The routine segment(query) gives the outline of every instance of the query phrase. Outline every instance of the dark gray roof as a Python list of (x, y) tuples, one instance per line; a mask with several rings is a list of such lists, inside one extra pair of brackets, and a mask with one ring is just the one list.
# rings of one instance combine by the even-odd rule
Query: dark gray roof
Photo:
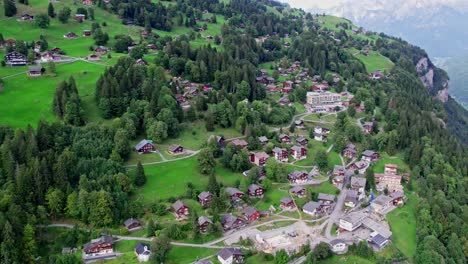
[(293, 201), (294, 200), (290, 197), (284, 197), (279, 201), (282, 203), (287, 204)]
[(375, 152), (371, 150), (366, 150), (361, 154), (364, 156), (371, 156), (375, 154), (377, 152)]
[(366, 179), (362, 177), (352, 177), (351, 180), (351, 185), (357, 185), (361, 187), (365, 187), (366, 183)]
[(312, 212), (321, 206), (320, 205), (318, 202), (310, 201), (304, 205), (303, 208), (304, 211)]
[(125, 226), (128, 227), (134, 224), (136, 224), (140, 225), (140, 223), (138, 219), (130, 218), (131, 219), (127, 219), (124, 223)]
[(291, 193), (297, 193), (305, 190), (305, 187), (301, 185), (296, 185), (298, 186), (295, 186), (288, 191)]
[(173, 145), (169, 147), (169, 151), (174, 152), (172, 151), (176, 151), (179, 147), (183, 147), (180, 145)]
[(256, 184), (252, 184), (248, 187), (248, 191), (250, 192), (254, 192), (258, 189), (263, 189), (262, 187)]
[(135, 251), (138, 255), (145, 254), (145, 255), (150, 253), (151, 249), (150, 245), (145, 243), (138, 243), (135, 248)]
[(335, 200), (335, 195), (320, 193), (318, 195), (318, 200), (322, 200), (333, 201)]
[(222, 258), (223, 260), (227, 260), (228, 259), (232, 256), (237, 255), (243, 255), (243, 254), (239, 249), (235, 248), (226, 248), (224, 249), (218, 253), (218, 256)]
[(183, 201), (179, 200), (177, 200), (172, 206), (174, 209), (175, 210), (177, 211), (183, 207), (188, 207)]
[(296, 142), (299, 142), (308, 141), (305, 137), (301, 136), (300, 136), (296, 138)]
[(40, 71), (42, 70), (42, 66), (38, 65), (34, 65), (36, 66), (32, 66), (28, 67), (28, 71), (31, 72), (35, 72)]
[(248, 217), (256, 213), (258, 210), (251, 206), (248, 207), (244, 209), (244, 214)]
[(344, 240), (340, 239), (335, 239), (331, 241), (328, 243), (332, 246), (334, 246), (338, 244), (342, 244), (342, 243), (346, 244)]
[(141, 149), (144, 146), (149, 143), (150, 144), (152, 144), (152, 141), (151, 140), (147, 140), (145, 139), (141, 141), (135, 146), (135, 150), (137, 150), (137, 151)]
[(279, 135), (279, 137), (280, 139), (284, 137), (288, 137), (289, 139), (289, 135), (283, 133)]
[(208, 217), (204, 216), (200, 216), (198, 219), (198, 224), (201, 225), (207, 222), (211, 224), (212, 224), (212, 222)]
[(303, 147), (299, 146), (295, 146), (291, 147), (291, 149), (297, 152), (300, 152), (301, 151)]
[(113, 244), (114, 241), (112, 237), (105, 235), (104, 235), (100, 237), (92, 240), (88, 243), (84, 245), (83, 246), (83, 250), (86, 251), (95, 246), (104, 243), (109, 243)]
[(302, 175), (306, 174), (307, 175), (309, 174), (305, 171), (293, 170), (295, 171), (290, 172), (288, 175), (289, 178), (294, 179), (302, 177)]
[(378, 234), (376, 235), (375, 236), (371, 238), (371, 242), (379, 246), (380, 248), (387, 240), (386, 238), (379, 234)]
[(280, 154), (284, 151), (288, 151), (284, 148), (282, 148), (276, 147), (272, 149), (272, 152), (275, 153), (280, 153)]
[(392, 202), (392, 198), (389, 197), (384, 195), (381, 195), (377, 197), (371, 202), (373, 203), (381, 205), (385, 205), (389, 203), (391, 200)]
[(198, 196), (198, 198), (203, 199), (203, 200), (208, 198), (213, 195), (209, 192), (205, 191), (203, 192), (201, 192)]
[(230, 187), (226, 187), (226, 192), (229, 192), (227, 193), (231, 195), (240, 194), (244, 194), (243, 192), (236, 188)]
[(260, 138), (259, 136), (259, 141), (262, 142), (268, 142), (268, 138), (265, 136), (261, 136)]

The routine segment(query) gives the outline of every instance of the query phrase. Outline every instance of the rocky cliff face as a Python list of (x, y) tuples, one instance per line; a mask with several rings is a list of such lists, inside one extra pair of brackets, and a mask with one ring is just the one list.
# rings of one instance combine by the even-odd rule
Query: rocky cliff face
[(420, 59), (416, 65), (416, 69), (420, 79), (424, 85), (429, 91), (432, 95), (436, 97), (441, 101), (445, 103), (448, 101), (449, 96), (448, 91), (449, 85), (448, 80), (441, 80), (438, 85), (440, 87), (434, 87), (436, 82), (435, 81), (436, 76), (435, 75), (435, 68), (427, 57), (425, 57)]

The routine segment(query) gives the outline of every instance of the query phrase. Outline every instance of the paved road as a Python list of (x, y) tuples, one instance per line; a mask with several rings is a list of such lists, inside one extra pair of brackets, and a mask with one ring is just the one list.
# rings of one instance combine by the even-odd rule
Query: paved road
[[(192, 151), (192, 153), (190, 155), (174, 159), (169, 160), (165, 160), (156, 162), (143, 163), (142, 165), (144, 166), (147, 165), (152, 165), (164, 163), (176, 161), (190, 158), (196, 155), (201, 151), (199, 150), (194, 150), (196, 151)], [(134, 164), (130, 165), (126, 165), (125, 167), (136, 167), (137, 165), (138, 164)]]

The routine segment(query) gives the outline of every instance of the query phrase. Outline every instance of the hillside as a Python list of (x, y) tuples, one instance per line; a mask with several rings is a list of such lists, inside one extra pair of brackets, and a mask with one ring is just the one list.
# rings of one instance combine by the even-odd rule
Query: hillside
[(201, 263), (200, 258), (219, 264), (219, 258), (242, 258), (245, 263), (360, 263), (466, 263), (467, 232), (465, 217), (468, 152), (466, 145), (466, 112), (446, 93), (448, 76), (433, 64), (424, 50), (403, 40), (365, 30), (340, 17), (309, 14), (271, 0), (219, 0), (137, 1), (113, 0), (52, 2), (55, 16), (49, 12), (51, 4), (36, 0), (15, 3), (4, 1), (0, 18), (1, 54), (4, 58), (0, 71), (0, 240), (0, 263), (87, 263), (97, 260), (101, 263), (140, 263), (149, 249), (152, 263)]

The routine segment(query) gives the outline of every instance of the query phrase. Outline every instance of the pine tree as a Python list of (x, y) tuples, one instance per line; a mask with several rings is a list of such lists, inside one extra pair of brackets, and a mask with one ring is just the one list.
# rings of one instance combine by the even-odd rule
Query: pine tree
[(139, 161), (136, 168), (135, 183), (135, 185), (139, 187), (143, 186), (146, 182), (147, 181), (143, 166), (142, 165), (140, 161)]
[(219, 195), (220, 189), (220, 187), (216, 179), (216, 177), (214, 173), (211, 173), (210, 175), (208, 184), (207, 189), (212, 195)]
[(191, 221), (192, 225), (192, 232), (193, 238), (194, 240), (198, 240), (200, 236), (200, 230), (198, 224), (198, 214), (195, 210), (194, 212), (191, 216), (192, 217)]
[(55, 13), (54, 7), (52, 3), (50, 2), (49, 1), (48, 10), (48, 15), (49, 17), (54, 18), (56, 14)]
[(34, 239), (34, 231), (33, 227), (29, 224), (27, 224), (24, 228), (23, 235), (23, 239), (22, 243), (23, 247), (23, 259), (24, 263), (32, 264), (35, 263), (35, 257), (37, 253), (37, 248), (36, 243)]
[(152, 246), (151, 262), (155, 264), (158, 264), (165, 263), (169, 253), (171, 249), (170, 239), (168, 237), (164, 232), (162, 235), (155, 239), (155, 240)]
[(16, 15), (17, 11), (16, 5), (14, 0), (3, 0), (4, 4), (4, 12), (5, 16), (10, 17)]
[(147, 237), (153, 237), (155, 234), (156, 229), (155, 228), (155, 224), (153, 219), (150, 219), (147, 226)]
[(13, 231), (13, 229), (9, 221), (7, 220), (4, 225), (3, 227), (2, 236), (3, 240), (0, 246), (0, 252), (1, 260), (0, 262), (5, 263), (16, 263), (17, 259), (17, 248)]

